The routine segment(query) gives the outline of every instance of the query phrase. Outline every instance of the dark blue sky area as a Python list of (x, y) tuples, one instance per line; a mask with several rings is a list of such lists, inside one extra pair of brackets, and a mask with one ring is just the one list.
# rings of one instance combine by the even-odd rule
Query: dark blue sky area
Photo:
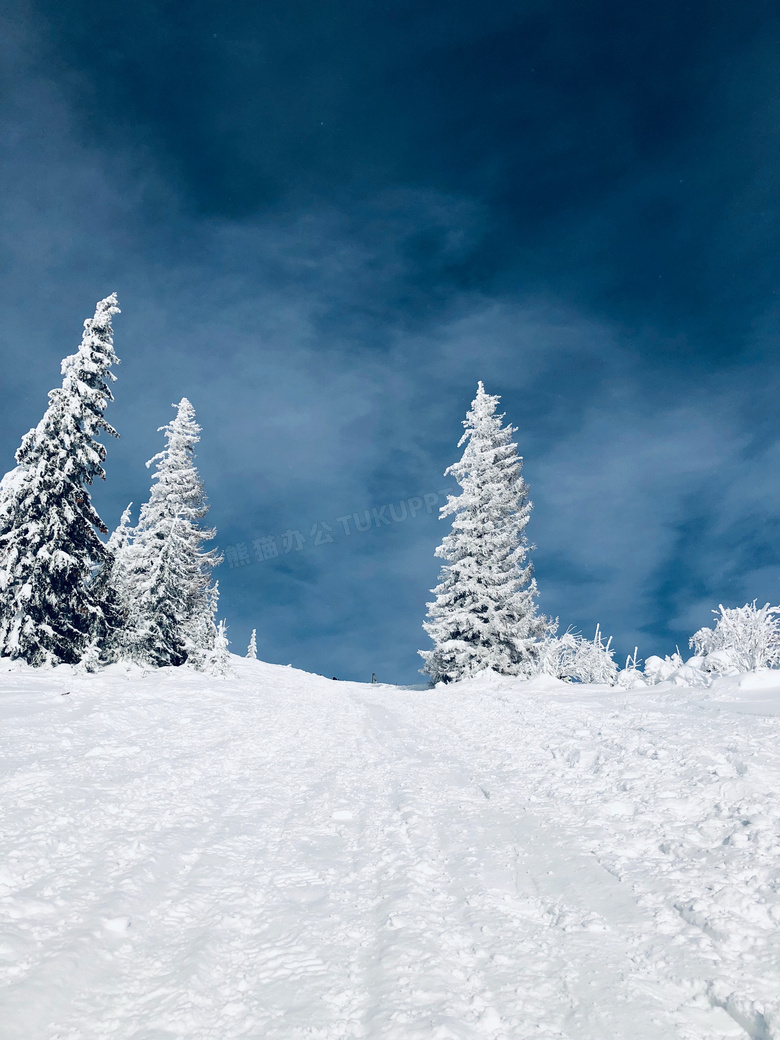
[(457, 457), (460, 423), (481, 377), (516, 426), (535, 508), (530, 527), (543, 610), (589, 633), (599, 620), (622, 653), (671, 652), (722, 603), (780, 601), (778, 434), (780, 11), (775, 3), (453, 2), (136, 3), (116, 6), (48, 0), (9, 5), (4, 19), (3, 277), (1, 468), (10, 468), (21, 435), (40, 418), (62, 356), (72, 351), (97, 299), (116, 289), (124, 312), (116, 320), (116, 349), (123, 361), (109, 418), (123, 438), (109, 447), (108, 481), (95, 498), (109, 525), (149, 491), (144, 461), (156, 452), (171, 402), (188, 395), (204, 428), (200, 462), (222, 548), (246, 546), (249, 564), (221, 568), (222, 609), (239, 652), (256, 625), (261, 657), (344, 677), (416, 681), (422, 617), (439, 566), (432, 553), (444, 533), (432, 498), (448, 485), (442, 470)]

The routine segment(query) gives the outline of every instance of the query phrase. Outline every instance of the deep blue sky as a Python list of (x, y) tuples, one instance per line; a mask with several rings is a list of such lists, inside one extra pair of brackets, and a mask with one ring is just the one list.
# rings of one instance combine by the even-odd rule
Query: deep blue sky
[[(428, 644), (420, 626), (439, 565), (432, 553), (447, 528), (431, 512), (347, 537), (337, 517), (418, 497), (448, 486), (441, 473), (458, 455), (460, 423), (481, 377), (515, 424), (535, 507), (529, 528), (543, 610), (588, 633), (599, 620), (622, 654), (669, 652), (709, 619), (717, 603), (780, 602), (779, 273), (780, 9), (772, 2), (513, 2), (326, 0), (106, 4), (11, 0), (2, 25), (5, 104), (3, 126), (0, 468), (10, 468), (19, 439), (37, 420), (96, 300), (116, 289), (123, 311), (115, 323), (120, 367), (109, 417), (122, 439), (109, 445), (108, 480), (94, 495), (109, 526), (149, 492), (145, 460), (155, 453), (173, 401), (188, 395), (204, 428), (199, 462), (222, 547), (275, 536), (280, 557), (220, 571), (222, 610), (239, 653), (256, 626), (261, 657), (345, 678), (418, 682), (416, 650)], [(332, 544), (313, 545), (310, 529), (322, 520), (334, 527)], [(307, 544), (285, 554), (281, 535), (299, 529)]]

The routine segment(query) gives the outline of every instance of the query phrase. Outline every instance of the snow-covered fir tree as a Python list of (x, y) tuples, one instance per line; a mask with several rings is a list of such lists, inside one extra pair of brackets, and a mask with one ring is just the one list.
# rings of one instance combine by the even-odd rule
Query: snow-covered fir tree
[(199, 524), (209, 509), (203, 486), (194, 464), (195, 450), (201, 432), (191, 403), (185, 397), (178, 403), (175, 420), (160, 428), (166, 438), (166, 447), (146, 464), (156, 466), (149, 500), (143, 505), (129, 544), (123, 549), (116, 587), (120, 594), (130, 598), (132, 607), (126, 639), (127, 655), (141, 662), (157, 666), (181, 664), (188, 659), (197, 664), (203, 656), (213, 650), (216, 633), (215, 617), (217, 590), (211, 581), (212, 569), (222, 560), (216, 550), (204, 550), (204, 543), (214, 538), (216, 532)]
[(92, 588), (97, 602), (100, 606), (106, 619), (106, 628), (101, 648), (101, 660), (105, 662), (114, 661), (124, 655), (126, 638), (134, 612), (133, 598), (125, 580), (125, 554), (129, 546), (132, 534), (131, 517), (132, 502), (123, 512), (118, 526), (111, 534), (106, 544), (106, 556), (94, 579)]
[(118, 362), (113, 346), (112, 316), (119, 312), (115, 293), (98, 303), (94, 317), (84, 322), (84, 331), (78, 351), (62, 361), (62, 387), (49, 392), (49, 405), (39, 425), (26, 434), (16, 454), (17, 468), (4, 478), (0, 506), (0, 655), (23, 659), (32, 665), (79, 662), (87, 646), (103, 642), (108, 623), (93, 586), (92, 575), (107, 559), (107, 548), (97, 535), (108, 531), (92, 505), (88, 489), (96, 477), (104, 478), (105, 446), (95, 439), (102, 433), (118, 436), (103, 416), (112, 396), (108, 383), (115, 378), (109, 369)]
[(224, 678), (233, 674), (230, 663), (229, 642), (226, 634), (227, 628), (225, 621), (221, 620), (217, 626), (213, 649), (208, 656), (208, 671), (213, 675)]
[(246, 657), (247, 659), (256, 660), (257, 656), (256, 629), (253, 629), (251, 635), (249, 644), (247, 650)]
[(111, 534), (106, 545), (107, 549), (111, 552), (113, 559), (121, 559), (123, 552), (130, 542), (133, 532), (131, 520), (132, 518), (132, 507), (133, 503), (131, 501), (122, 513), (119, 524)]
[(488, 668), (505, 675), (531, 676), (536, 672), (540, 643), (546, 632), (547, 620), (538, 614), (536, 603), (537, 591), (524, 534), (531, 508), (516, 445), (512, 440), (516, 428), (501, 425), (504, 416), (495, 414), (500, 397), (487, 394), (481, 381), (464, 423), (465, 431), (458, 445), (466, 444), (462, 458), (444, 472), (453, 475), (462, 489), (459, 496), (449, 496), (440, 517), (453, 516), (452, 529), (435, 553), (445, 561), (424, 628), (435, 644), (432, 650), (419, 651), (425, 662), (423, 670), (434, 682), (460, 680)]
[[(201, 610), (196, 612), (186, 627), (186, 642), (188, 654), (187, 660), (194, 668), (203, 669), (207, 666), (211, 654), (216, 647), (218, 628), (216, 621), (219, 601), (219, 584), (216, 580), (204, 600)], [(218, 557), (217, 562), (222, 558)]]

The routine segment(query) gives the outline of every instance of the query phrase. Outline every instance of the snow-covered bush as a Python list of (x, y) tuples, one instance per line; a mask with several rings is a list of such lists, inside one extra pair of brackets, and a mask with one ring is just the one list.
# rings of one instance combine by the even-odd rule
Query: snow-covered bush
[(93, 640), (85, 649), (78, 664), (76, 665), (77, 671), (84, 673), (94, 673), (98, 671), (102, 663), (102, 655), (100, 646), (98, 640)]
[(645, 685), (651, 686), (664, 682), (668, 682), (674, 685), (698, 689), (706, 688), (711, 684), (712, 675), (702, 670), (702, 657), (690, 657), (686, 663), (678, 651), (673, 654), (662, 659), (657, 656), (651, 656), (646, 659), (643, 675)]
[(617, 679), (617, 685), (624, 689), (631, 689), (647, 685), (643, 674), (639, 667), (639, 663), (637, 659), (638, 647), (635, 647), (633, 655), (627, 657), (625, 667), (619, 671)]
[(704, 671), (721, 674), (731, 671), (749, 672), (761, 668), (780, 667), (780, 608), (767, 605), (758, 609), (755, 601), (738, 608), (726, 608), (719, 604), (714, 628), (702, 628), (691, 637), (690, 645), (701, 660), (701, 667)]
[(660, 657), (653, 654), (645, 660), (643, 672), (644, 681), (648, 685), (655, 685), (669, 679), (684, 663), (680, 654), (676, 652), (670, 656)]
[(611, 637), (604, 642), (599, 625), (592, 640), (587, 640), (580, 634), (568, 630), (560, 636), (552, 633), (541, 645), (540, 672), (563, 680), (614, 685), (618, 677), (618, 669), (613, 659), (614, 652), (611, 647)]

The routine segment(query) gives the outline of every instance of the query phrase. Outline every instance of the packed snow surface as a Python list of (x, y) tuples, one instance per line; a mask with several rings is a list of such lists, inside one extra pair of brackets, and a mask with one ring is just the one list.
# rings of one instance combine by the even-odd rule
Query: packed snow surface
[(129, 673), (117, 666), (93, 676), (5, 664), (0, 676), (0, 985), (0, 1036), (5, 1040), (175, 1040), (402, 1038), (520, 1040), (707, 1040), (780, 1038), (780, 681), (777, 673), (721, 680), (707, 692), (666, 685), (633, 691), (485, 677), (430, 691), (337, 682), (294, 670), (233, 658), (234, 677), (212, 679), (183, 668)]

